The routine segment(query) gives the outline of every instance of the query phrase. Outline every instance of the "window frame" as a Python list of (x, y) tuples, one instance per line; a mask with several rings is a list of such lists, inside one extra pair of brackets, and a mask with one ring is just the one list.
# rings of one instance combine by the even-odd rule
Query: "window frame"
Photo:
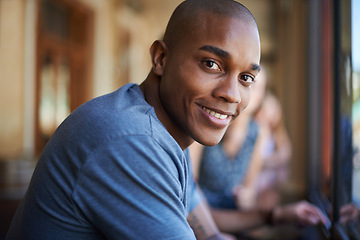
[[(342, 144), (344, 140), (344, 115), (351, 115), (351, 110), (348, 106), (352, 98), (351, 94), (344, 94), (345, 84), (352, 84), (352, 74), (347, 74), (348, 68), (352, 73), (351, 62), (351, 0), (316, 0), (309, 2), (308, 8), (309, 12), (308, 25), (308, 107), (308, 133), (307, 188), (307, 196), (310, 202), (314, 203), (330, 217), (332, 224), (330, 229), (323, 228), (319, 232), (323, 239), (352, 239), (352, 235), (356, 234), (346, 226), (340, 224), (340, 207), (352, 199), (351, 185), (346, 189), (344, 185), (352, 184), (352, 172), (344, 174), (345, 165), (351, 163), (353, 159), (348, 159), (342, 156)], [(331, 179), (325, 183), (329, 185), (328, 193), (324, 186), (324, 181), (328, 175)]]

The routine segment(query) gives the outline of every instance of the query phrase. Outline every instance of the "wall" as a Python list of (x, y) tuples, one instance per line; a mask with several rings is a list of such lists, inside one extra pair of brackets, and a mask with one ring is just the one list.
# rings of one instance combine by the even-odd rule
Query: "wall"
[(24, 102), (24, 54), (24, 19), (25, 1), (0, 1), (0, 159), (7, 158), (13, 158), (17, 156), (19, 152), (22, 152), (23, 145), (23, 141)]
[(278, 91), (282, 100), (285, 116), (287, 126), (293, 146), (293, 157), (291, 163), (291, 181), (288, 183), (287, 190), (295, 195), (304, 196), (306, 183), (306, 173), (305, 175), (307, 151), (306, 146), (307, 112), (306, 106), (307, 102), (306, 93), (307, 64), (306, 66), (307, 50), (307, 5), (306, 1), (298, 0), (282, 1), (277, 13), (279, 26), (278, 41), (278, 46), (279, 62), (275, 71), (281, 81), (278, 87)]

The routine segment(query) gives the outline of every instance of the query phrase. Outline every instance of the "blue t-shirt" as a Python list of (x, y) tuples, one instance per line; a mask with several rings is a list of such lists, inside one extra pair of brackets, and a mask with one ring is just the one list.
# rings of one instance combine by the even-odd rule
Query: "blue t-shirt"
[(75, 240), (108, 239), (196, 239), (186, 220), (189, 196), (190, 167), (186, 155), (158, 119), (153, 108), (145, 100), (138, 85), (128, 84), (114, 92), (92, 100), (79, 107), (60, 125), (42, 153), (27, 192), (16, 213), (6, 239), (50, 239)]

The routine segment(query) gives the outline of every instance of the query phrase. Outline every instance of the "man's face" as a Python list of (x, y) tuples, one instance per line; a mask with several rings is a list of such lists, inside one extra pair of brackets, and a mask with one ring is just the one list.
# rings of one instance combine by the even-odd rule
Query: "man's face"
[(206, 14), (201, 23), (202, 27), (180, 40), (178, 44), (170, 49), (166, 58), (166, 63), (160, 84), (160, 98), (166, 113), (175, 124), (175, 131), (186, 133), (182, 136), (188, 136), (205, 145), (215, 145), (220, 141), (231, 121), (235, 119), (249, 103), (251, 85), (259, 70), (260, 52), (260, 44), (257, 30), (255, 26), (232, 18), (227, 18)]

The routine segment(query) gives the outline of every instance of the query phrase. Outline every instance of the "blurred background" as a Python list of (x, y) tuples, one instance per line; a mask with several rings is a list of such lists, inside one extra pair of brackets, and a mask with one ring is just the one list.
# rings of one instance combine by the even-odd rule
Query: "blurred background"
[[(58, 125), (66, 116), (82, 103), (95, 97), (112, 91), (129, 82), (142, 83), (151, 68), (149, 48), (155, 39), (161, 39), (168, 19), (181, 0), (0, 0), (0, 223), (1, 237), (5, 233), (15, 208), (25, 192), (38, 157), (46, 143)], [(338, 1), (324, 0), (245, 0), (240, 2), (247, 6), (256, 18), (260, 33), (262, 49), (261, 64), (267, 68), (268, 86), (279, 99), (284, 115), (284, 122), (293, 147), (290, 168), (290, 180), (284, 184), (283, 191), (289, 199), (309, 198), (309, 196), (323, 196), (331, 202), (337, 199), (334, 182), (342, 183), (341, 172), (333, 180), (334, 166), (342, 166), (340, 162), (349, 162), (346, 186), (350, 187), (346, 197), (352, 201), (357, 193), (354, 189), (360, 166), (360, 158), (356, 150), (360, 140), (359, 69), (354, 67), (355, 46), (359, 47), (360, 41), (352, 39), (356, 31), (350, 29), (355, 24), (351, 14), (355, 1), (347, 0), (339, 2), (339, 17), (334, 9)], [(338, 114), (348, 116), (351, 135), (352, 154), (344, 159), (336, 154), (342, 132), (337, 118)], [(337, 43), (336, 33), (341, 37)]]

